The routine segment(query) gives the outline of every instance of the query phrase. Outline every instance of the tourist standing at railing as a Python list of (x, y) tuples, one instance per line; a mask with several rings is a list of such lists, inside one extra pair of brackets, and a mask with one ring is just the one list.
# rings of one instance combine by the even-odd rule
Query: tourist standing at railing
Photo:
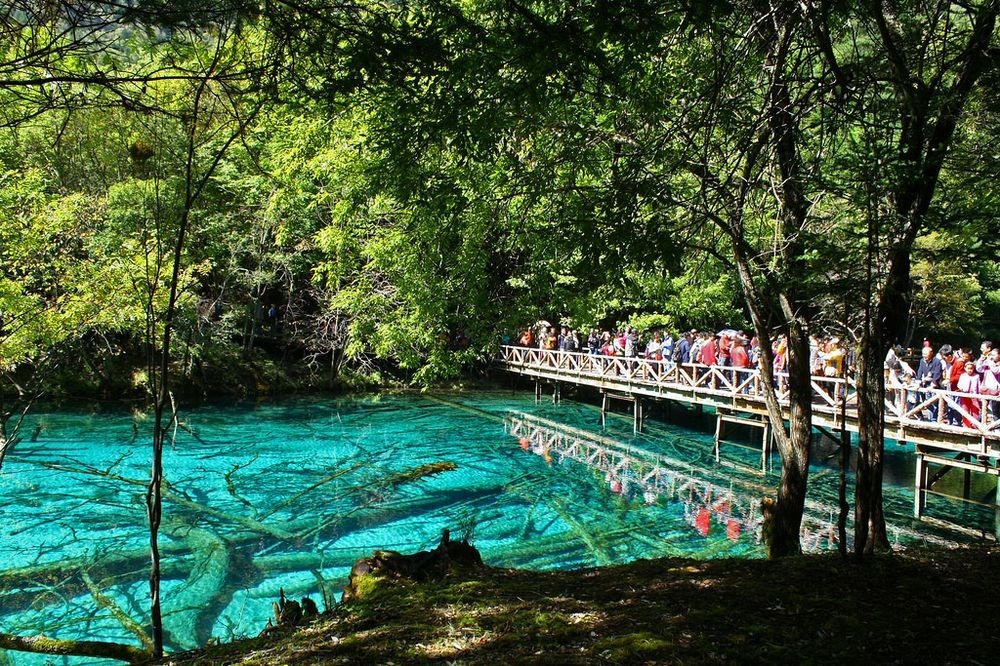
[[(954, 390), (962, 393), (979, 394), (981, 383), (980, 375), (976, 371), (976, 364), (970, 360), (964, 364), (964, 372), (956, 381)], [(966, 427), (973, 428), (976, 424), (972, 419), (978, 420), (980, 415), (980, 400), (971, 396), (962, 396), (959, 400), (961, 407), (968, 414), (962, 417), (962, 424)]]
[(694, 336), (696, 332), (693, 330), (689, 332), (686, 332), (678, 342), (677, 362), (683, 365), (691, 362), (690, 354)]
[(518, 341), (518, 344), (523, 347), (532, 347), (534, 342), (533, 332), (531, 328), (527, 328), (521, 335)]
[[(976, 364), (976, 368), (981, 376), (981, 381), (980, 392), (985, 395), (996, 396), (1000, 393), (1000, 351), (991, 347), (986, 359)], [(993, 419), (1000, 419), (1000, 401), (995, 400), (988, 401), (990, 413)]]
[(700, 355), (704, 344), (706, 344), (706, 334), (702, 333), (696, 335), (692, 343), (689, 355), (689, 363), (696, 364), (700, 364)]
[(809, 339), (810, 353), (810, 370), (811, 374), (816, 375), (823, 374), (822, 348), (820, 342), (814, 335), (810, 335)]
[(612, 340), (611, 333), (605, 330), (601, 335), (599, 354), (603, 356), (613, 355), (614, 347)]
[(699, 356), (699, 362), (705, 366), (715, 366), (718, 362), (717, 349), (715, 340), (712, 339), (710, 335), (706, 335), (706, 338), (703, 343)]
[(670, 367), (672, 363), (675, 341), (669, 330), (665, 330), (664, 337), (662, 343), (662, 348), (661, 350), (663, 359), (666, 363), (666, 367)]
[(732, 344), (730, 348), (730, 358), (732, 367), (742, 370), (750, 367), (749, 355), (746, 348), (744, 339), (738, 335), (732, 340)]
[(636, 356), (637, 342), (637, 336), (634, 328), (628, 327), (625, 332), (623, 348), (624, 354), (627, 358), (632, 358)]
[(654, 361), (658, 361), (662, 360), (662, 341), (659, 331), (653, 333), (653, 335), (651, 340), (647, 343), (645, 351), (645, 358)]
[(939, 353), (942, 363), (942, 387), (948, 390), (957, 390), (958, 380), (965, 372), (965, 360), (960, 350), (954, 350), (951, 345), (945, 344), (940, 348)]
[(564, 327), (560, 342), (560, 350), (572, 353), (579, 351), (580, 345), (579, 338), (575, 329), (568, 329)]
[[(966, 362), (960, 350), (954, 350), (951, 345), (945, 344), (939, 349), (939, 354), (942, 364), (942, 386), (945, 390), (958, 391), (959, 380), (966, 374)], [(952, 425), (959, 425), (962, 421), (962, 417), (959, 411), (948, 400), (946, 404), (946, 422)]]
[(601, 339), (598, 333), (597, 329), (591, 329), (589, 336), (588, 334), (587, 344), (588, 350), (590, 355), (596, 355), (600, 353), (601, 343)]
[(829, 341), (825, 349), (820, 355), (823, 365), (823, 375), (827, 377), (844, 377), (844, 364), (846, 352), (840, 345), (840, 339), (837, 337), (832, 337)]
[(980, 349), (981, 353), (979, 357), (976, 361), (976, 371), (982, 374), (987, 363), (988, 362), (993, 351), (993, 342), (986, 340), (981, 343), (981, 347)]
[(617, 334), (613, 335), (612, 342), (614, 351), (613, 356), (624, 356), (626, 340), (626, 333), (624, 329), (620, 329)]
[(731, 366), (731, 358), (730, 354), (733, 342), (732, 334), (728, 333), (723, 333), (719, 338), (718, 342), (717, 361), (720, 366)]
[(773, 368), (775, 373), (779, 373), (784, 372), (787, 350), (787, 336), (783, 334), (776, 337), (772, 344), (772, 348)]
[(782, 392), (787, 389), (787, 379), (785, 375), (787, 360), (787, 335), (781, 334), (775, 338), (772, 344), (772, 360), (774, 377), (772, 378), (775, 388)]
[[(940, 362), (936, 359), (932, 347), (926, 346), (921, 349), (922, 356), (915, 379), (921, 389), (939, 389), (942, 375)], [(927, 406), (930, 421), (936, 421), (938, 414), (938, 405), (936, 400)], [(919, 400), (924, 402), (934, 397), (934, 393), (926, 391), (920, 393)]]
[(550, 351), (554, 351), (558, 349), (559, 338), (555, 326), (550, 326), (542, 341), (543, 349)]
[[(730, 350), (730, 363), (733, 369), (732, 374), (734, 387), (746, 380), (748, 374), (747, 370), (750, 366), (749, 356), (745, 346), (745, 342), (742, 336), (737, 335), (733, 338)], [(749, 387), (743, 389), (743, 392), (747, 392)]]
[(888, 351), (884, 362), (884, 366), (886, 373), (886, 382), (887, 386), (897, 386), (908, 384), (914, 376), (915, 372), (911, 366), (905, 361), (902, 358), (903, 349), (900, 345), (896, 345)]

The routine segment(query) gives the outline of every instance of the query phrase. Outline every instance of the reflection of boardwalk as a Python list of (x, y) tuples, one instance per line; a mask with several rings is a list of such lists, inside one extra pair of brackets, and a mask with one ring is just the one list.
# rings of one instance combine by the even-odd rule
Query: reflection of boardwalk
[[(570, 459), (602, 472), (610, 490), (628, 499), (641, 499), (649, 505), (658, 502), (679, 502), (683, 505), (685, 522), (704, 536), (715, 530), (724, 530), (727, 538), (733, 541), (746, 537), (757, 541), (761, 539), (762, 514), (760, 509), (761, 489), (750, 485), (740, 488), (738, 482), (726, 487), (705, 479), (707, 472), (667, 456), (639, 449), (627, 448), (612, 439), (570, 427), (537, 416), (511, 415), (504, 421), (507, 432), (518, 439), (520, 447), (542, 457), (549, 463)], [(833, 508), (809, 501), (803, 520), (801, 537), (804, 550), (814, 552), (836, 548), (836, 516)], [(903, 536), (926, 539), (914, 532), (890, 527), (891, 536), (895, 542)]]
[[(554, 383), (557, 397), (560, 383), (588, 386), (599, 390), (605, 395), (634, 401), (637, 428), (641, 426), (643, 399), (661, 399), (714, 408), (718, 422), (737, 420), (764, 426), (766, 414), (760, 375), (756, 370), (671, 364), (639, 358), (614, 357), (503, 346), (498, 361), (505, 370), (533, 379), (540, 384)], [(916, 484), (914, 512), (919, 517), (937, 479), (951, 468), (1000, 476), (1000, 420), (992, 417), (993, 408), (1000, 408), (1000, 396), (975, 396), (940, 390), (916, 391), (904, 386), (889, 386), (885, 400), (887, 438), (916, 445)], [(812, 377), (814, 427), (830, 431), (843, 430), (856, 432), (858, 428), (856, 387), (852, 379)], [(788, 384), (779, 376), (777, 380), (779, 397), (788, 415)], [(971, 414), (962, 404), (962, 398), (971, 398), (979, 402), (979, 414)], [(950, 409), (965, 421), (965, 425), (950, 425), (945, 421)], [(770, 438), (765, 427), (764, 434), (765, 455)]]

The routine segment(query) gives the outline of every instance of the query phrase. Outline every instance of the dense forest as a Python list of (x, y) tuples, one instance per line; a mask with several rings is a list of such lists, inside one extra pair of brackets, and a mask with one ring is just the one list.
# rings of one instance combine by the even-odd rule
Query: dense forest
[[(886, 280), (897, 242), (905, 244), (909, 273), (904, 315), (888, 337), (905, 345), (917, 335), (968, 343), (1000, 332), (997, 249), (996, 127), (992, 33), (976, 36), (992, 6), (894, 5), (881, 10), (729, 3), (566, 4), (472, 3), (227, 5), (198, 9), (139, 2), (127, 9), (116, 3), (15, 3), (6, 11), (2, 87), (1, 363), (6, 373), (21, 366), (58, 373), (48, 388), (70, 393), (95, 385), (122, 390), (123, 378), (140, 385), (152, 319), (166, 304), (178, 226), (188, 235), (180, 250), (175, 352), (184, 376), (224, 385), (248, 370), (266, 384), (281, 366), (323, 383), (347, 368), (364, 373), (397, 366), (416, 383), (452, 376), (490, 352), (501, 333), (543, 318), (584, 328), (653, 323), (678, 328), (748, 324), (737, 264), (744, 256), (761, 287), (775, 291), (790, 283), (811, 328), (859, 338), (867, 302)], [(921, 216), (919, 227), (902, 229), (905, 211)], [(457, 334), (472, 340), (470, 349), (453, 349)], [(769, 327), (778, 328), (782, 316), (765, 313)], [(972, 81), (972, 58), (984, 58)]]
[(768, 340), (787, 334), (793, 403), (787, 423), (771, 391), (771, 415), (783, 460), (771, 554), (796, 553), (809, 447), (808, 335), (835, 332), (857, 349), (861, 421), (855, 524), (858, 553), (885, 545), (879, 521), (883, 359), (890, 346), (923, 337), (964, 344), (1000, 337), (1000, 186), (1000, 130), (998, 1), (845, 3), (810, 0), (603, 1), (435, 0), (425, 2), (190, 0), (12, 1), (1, 11), (0, 94), (0, 462), (16, 440), (16, 420), (37, 399), (91, 395), (146, 399), (156, 413), (154, 452), (162, 446), (175, 390), (206, 394), (258, 392), (274, 385), (327, 386), (343, 381), (400, 381), (422, 385), (459, 376), (491, 359), (503, 334), (542, 319), (578, 327), (746, 327), (763, 342), (762, 370), (771, 370)]

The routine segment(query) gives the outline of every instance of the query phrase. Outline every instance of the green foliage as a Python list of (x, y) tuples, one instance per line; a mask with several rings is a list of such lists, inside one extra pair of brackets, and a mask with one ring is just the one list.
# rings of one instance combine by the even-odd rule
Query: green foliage
[(670, 314), (654, 313), (633, 316), (629, 321), (620, 323), (618, 329), (627, 325), (634, 327), (641, 332), (647, 332), (659, 329), (664, 329), (668, 334), (676, 329), (676, 324), (674, 319)]
[[(453, 377), (494, 349), (498, 332), (543, 319), (589, 329), (628, 321), (641, 327), (708, 328), (747, 323), (728, 243), (716, 222), (739, 224), (761, 287), (795, 289), (807, 315), (825, 325), (844, 324), (845, 294), (860, 294), (870, 265), (876, 290), (886, 278), (864, 255), (872, 202), (895, 196), (891, 180), (908, 169), (899, 156), (895, 92), (862, 76), (885, 63), (867, 13), (843, 6), (824, 18), (835, 39), (831, 47), (854, 82), (855, 107), (849, 112), (814, 94), (816, 81), (833, 86), (810, 32), (794, 33), (787, 71), (801, 129), (797, 148), (809, 168), (800, 181), (811, 207), (794, 267), (787, 265), (779, 243), (774, 154), (743, 164), (759, 125), (767, 78), (760, 39), (743, 38), (753, 9), (728, 3), (547, 4), (512, 7), (498, 2), (445, 2), (414, 6), (360, 4), (350, 16), (307, 2), (296, 12), (211, 2), (203, 8), (140, 4), (120, 26), (51, 55), (68, 78), (63, 90), (80, 101), (48, 110), (32, 96), (0, 90), (19, 128), (0, 137), (4, 206), (4, 359), (29, 358), (54, 339), (113, 331), (127, 336), (142, 331), (147, 298), (161, 308), (165, 276), (160, 265), (185, 206), (184, 173), (190, 137), (196, 137), (192, 176), (214, 170), (199, 198), (183, 263), (180, 326), (192, 356), (233, 359), (226, 347), (253, 351), (270, 303), (283, 310), (282, 343), (303, 351), (305, 373), (345, 365), (374, 375), (395, 367), (418, 383)], [(942, 172), (942, 187), (929, 216), (932, 229), (970, 248), (972, 257), (961, 261), (917, 248), (914, 323), (941, 326), (940, 334), (975, 336), (991, 324), (1000, 285), (989, 269), (997, 248), (989, 227), (997, 206), (993, 154), (983, 150), (998, 133), (995, 99), (976, 89), (957, 133), (958, 151)], [(953, 55), (968, 22), (956, 20), (949, 33), (921, 30), (945, 24), (914, 9), (891, 25), (907, 58), (924, 48)], [(225, 140), (226, 119), (263, 99), (265, 108), (216, 165), (211, 161)], [(198, 122), (192, 126), (188, 106), (200, 83), (192, 74), (212, 64), (231, 75), (207, 81)], [(51, 311), (64, 319), (37, 316), (38, 325), (10, 333), (19, 313)], [(212, 53), (204, 37), (237, 27), (243, 32)], [(40, 20), (19, 37), (43, 45), (51, 24)], [(113, 70), (121, 73), (121, 84), (93, 85), (85, 77)], [(884, 239), (900, 221), (886, 215), (875, 220)], [(746, 183), (738, 217), (726, 198)]]
[(983, 312), (984, 296), (976, 276), (970, 273), (967, 259), (962, 251), (966, 244), (959, 240), (950, 238), (938, 232), (933, 232), (918, 240), (917, 247), (918, 260), (914, 262), (912, 269), (915, 291), (911, 315), (918, 329), (939, 339), (968, 339), (981, 334), (980, 328)]

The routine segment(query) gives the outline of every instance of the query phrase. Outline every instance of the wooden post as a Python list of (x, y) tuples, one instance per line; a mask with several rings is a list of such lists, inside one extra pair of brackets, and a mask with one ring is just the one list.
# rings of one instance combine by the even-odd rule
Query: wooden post
[(536, 380), (535, 383), (535, 399), (536, 405), (540, 401), (542, 392), (541, 382)]
[(643, 407), (641, 399), (637, 396), (633, 398), (634, 404), (634, 433), (641, 433), (643, 424)]
[(770, 423), (766, 421), (763, 428), (762, 445), (762, 471), (766, 474), (770, 455), (770, 442), (771, 438)]
[(560, 384), (555, 381), (553, 391), (553, 404), (559, 404), (561, 396), (560, 393)]
[(608, 395), (605, 390), (601, 395), (602, 396), (601, 409), (601, 424), (603, 427), (606, 423), (606, 416), (608, 408)]
[(994, 534), (997, 540), (1000, 541), (1000, 474), (997, 477), (997, 489), (995, 497), (995, 519)]
[(926, 488), (928, 473), (927, 464), (922, 453), (918, 448), (916, 452), (915, 494), (914, 503), (914, 516), (920, 518), (926, 505)]

